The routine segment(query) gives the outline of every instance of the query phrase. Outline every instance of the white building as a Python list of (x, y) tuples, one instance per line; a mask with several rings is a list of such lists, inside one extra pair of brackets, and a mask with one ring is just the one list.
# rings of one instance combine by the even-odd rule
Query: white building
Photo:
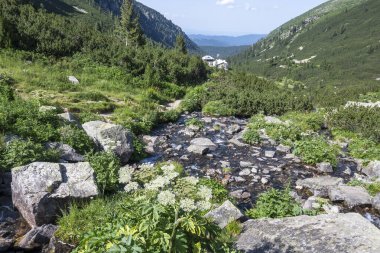
[(216, 59), (211, 56), (207, 55), (203, 57), (202, 56), (202, 60), (206, 63), (211, 67), (214, 67), (220, 69), (228, 70), (228, 62), (226, 60), (220, 59)]

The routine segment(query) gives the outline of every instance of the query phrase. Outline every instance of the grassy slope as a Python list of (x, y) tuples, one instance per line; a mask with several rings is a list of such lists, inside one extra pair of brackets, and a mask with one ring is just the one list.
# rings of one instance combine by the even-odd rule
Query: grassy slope
[[(350, 0), (340, 0), (327, 3), (291, 21), (283, 26), (283, 30), (323, 10), (330, 10), (329, 14), (324, 14), (320, 19), (302, 30), (295, 35), (280, 41), (274, 39), (282, 29), (278, 29), (270, 34), (267, 39), (258, 44), (253, 50), (247, 51), (232, 59), (233, 65), (238, 68), (255, 72), (275, 78), (281, 78), (285, 76), (302, 81), (310, 85), (318, 84), (322, 85), (329, 84), (339, 85), (354, 84), (358, 81), (363, 81), (376, 85), (375, 79), (380, 77), (380, 72), (377, 67), (380, 62), (380, 29), (380, 17), (378, 13), (380, 9), (380, 2), (375, 0), (365, 1), (349, 9), (354, 3)], [(294, 55), (295, 59), (301, 60), (316, 55), (317, 57), (310, 62), (313, 64), (294, 65), (287, 57)], [(260, 54), (269, 43), (271, 48)], [(277, 60), (266, 60), (277, 56)], [(287, 68), (283, 68), (279, 66), (284, 64)], [(344, 2), (345, 5), (337, 5)], [(302, 46), (303, 50), (298, 49)]]

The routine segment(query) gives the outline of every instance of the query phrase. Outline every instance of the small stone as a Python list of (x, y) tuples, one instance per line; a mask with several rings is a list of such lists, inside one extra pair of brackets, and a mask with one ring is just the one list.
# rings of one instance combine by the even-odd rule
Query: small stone
[(208, 169), (207, 168), (206, 175), (210, 176), (214, 176), (216, 173), (215, 169)]
[(261, 183), (265, 185), (269, 183), (269, 180), (265, 178), (261, 178)]
[(188, 156), (186, 155), (184, 155), (180, 157), (180, 160), (185, 160), (185, 161), (189, 160)]
[(257, 174), (258, 173), (258, 169), (256, 168), (252, 168), (251, 171), (253, 174)]
[(303, 209), (308, 210), (314, 209), (313, 208), (313, 204), (316, 203), (316, 197), (312, 196), (313, 197), (309, 197), (305, 202), (303, 206)]
[(248, 192), (244, 192), (241, 196), (242, 199), (247, 199), (251, 197), (251, 194)]
[(249, 169), (246, 169), (242, 170), (240, 173), (239, 171), (239, 176), (247, 176), (251, 174), (251, 170)]
[(253, 165), (254, 164), (250, 162), (240, 161), (240, 167), (247, 168), (248, 167), (252, 167)]
[(348, 166), (344, 171), (343, 173), (347, 175), (351, 175), (352, 173), (352, 171)]
[(327, 162), (325, 162), (321, 163), (317, 164), (317, 165), (316, 169), (320, 172), (325, 173), (331, 173), (333, 172), (333, 168), (331, 164)]
[(269, 174), (271, 172), (267, 169), (265, 169), (261, 172), (264, 174)]
[(244, 178), (240, 177), (235, 177), (235, 181), (238, 182), (246, 182), (246, 180)]
[(280, 144), (280, 145), (276, 147), (276, 150), (283, 153), (290, 153), (291, 149), (291, 147)]
[(265, 151), (265, 157), (269, 158), (273, 158), (275, 155), (275, 151)]
[(225, 168), (229, 168), (231, 166), (230, 163), (231, 162), (226, 161), (222, 161), (220, 162), (222, 167)]

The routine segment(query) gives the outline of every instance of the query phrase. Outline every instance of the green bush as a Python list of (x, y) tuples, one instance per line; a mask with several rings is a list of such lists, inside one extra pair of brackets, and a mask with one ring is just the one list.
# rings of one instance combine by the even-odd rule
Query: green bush
[(73, 148), (78, 152), (82, 154), (84, 154), (93, 151), (95, 145), (91, 138), (87, 135), (85, 131), (75, 126), (71, 125), (67, 125), (59, 129), (60, 135), (60, 140), (61, 142), (69, 145)]
[(233, 109), (229, 107), (230, 106), (224, 103), (225, 102), (218, 100), (220, 101), (211, 101), (209, 102), (203, 107), (202, 112), (207, 115), (216, 116), (230, 116), (234, 114), (234, 113)]
[(253, 219), (266, 218), (279, 218), (295, 216), (302, 215), (303, 213), (301, 205), (295, 201), (293, 197), (290, 194), (290, 190), (288, 187), (286, 190), (282, 190), (272, 189), (264, 193), (260, 194), (255, 206), (255, 207), (247, 211), (246, 215)]
[[(195, 252), (231, 252), (230, 244), (222, 240), (222, 230), (213, 222), (203, 216), (211, 207), (211, 202), (215, 201), (210, 188), (200, 184), (199, 179), (192, 177), (181, 177), (184, 168), (177, 164), (164, 163), (148, 169), (155, 171), (155, 175), (143, 183), (137, 183), (134, 173), (125, 188), (128, 194), (124, 194), (110, 200), (97, 200), (82, 209), (73, 207), (71, 212), (64, 215), (59, 221), (60, 226), (56, 234), (58, 238), (77, 246), (74, 252)], [(236, 226), (231, 225), (230, 233), (237, 232)], [(181, 186), (186, 185), (190, 186), (185, 188)]]
[(380, 144), (377, 143), (368, 139), (360, 138), (354, 138), (356, 139), (352, 139), (349, 143), (348, 150), (350, 155), (355, 158), (367, 160), (366, 161), (380, 160)]
[(324, 111), (319, 111), (317, 112), (311, 112), (307, 113), (303, 112), (290, 112), (282, 116), (281, 119), (285, 121), (289, 120), (291, 125), (301, 129), (302, 132), (311, 131), (318, 132), (325, 124), (325, 115)]
[(213, 179), (202, 178), (201, 180), (200, 178), (200, 185), (203, 185), (209, 187), (212, 191), (212, 193), (214, 197), (215, 203), (222, 203), (227, 200), (229, 199), (229, 193), (227, 189), (219, 182)]
[(302, 130), (295, 125), (294, 126), (291, 122), (289, 125), (275, 124), (267, 124), (266, 131), (269, 137), (270, 137), (276, 141), (286, 145), (290, 145), (294, 142), (301, 139), (302, 135)]
[(249, 129), (245, 131), (243, 135), (243, 141), (251, 145), (259, 144), (261, 140), (260, 136), (258, 132), (258, 130), (254, 129)]
[(296, 142), (295, 145), (294, 154), (301, 157), (304, 162), (308, 164), (315, 165), (322, 162), (329, 162), (333, 165), (337, 165), (337, 157), (340, 153), (340, 149), (334, 145), (330, 145), (324, 138), (320, 137), (307, 137), (302, 140)]
[(98, 152), (100, 153), (87, 154), (87, 159), (90, 163), (96, 174), (96, 181), (98, 186), (100, 190), (103, 195), (107, 192), (112, 192), (116, 190), (118, 185), (118, 173), (121, 166), (119, 158), (115, 154), (108, 152)]
[(201, 110), (204, 103), (207, 90), (204, 85), (202, 86), (198, 86), (188, 91), (181, 104), (182, 109), (186, 111), (192, 112), (193, 111), (197, 111)]
[(109, 100), (106, 96), (99, 92), (80, 92), (78, 93), (74, 93), (76, 94), (72, 95), (73, 102), (80, 102), (84, 100), (93, 101), (103, 101), (108, 102)]
[(188, 120), (186, 120), (185, 125), (188, 126), (193, 126), (197, 127), (202, 128), (204, 127), (204, 123), (200, 120), (196, 118), (192, 118)]
[(2, 169), (8, 171), (13, 168), (16, 167), (29, 164), (30, 163), (38, 161), (41, 162), (58, 162), (60, 155), (58, 151), (51, 149), (46, 150), (41, 144), (35, 143), (30, 140), (25, 141), (23, 140), (13, 140), (6, 146), (1, 149), (3, 149), (0, 161)]

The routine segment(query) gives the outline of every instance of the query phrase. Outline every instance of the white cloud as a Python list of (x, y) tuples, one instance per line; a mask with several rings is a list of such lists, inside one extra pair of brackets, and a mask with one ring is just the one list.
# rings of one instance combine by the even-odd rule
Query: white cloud
[(231, 5), (235, 3), (235, 0), (217, 0), (216, 4), (219, 5), (224, 5), (222, 6), (227, 5)]

